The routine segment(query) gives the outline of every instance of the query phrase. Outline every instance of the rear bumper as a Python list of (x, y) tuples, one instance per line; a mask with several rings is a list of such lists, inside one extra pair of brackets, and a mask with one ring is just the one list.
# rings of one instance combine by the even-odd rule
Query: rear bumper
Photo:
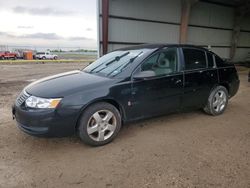
[(239, 89), (240, 84), (240, 80), (235, 80), (231, 85), (229, 94), (231, 95), (228, 97), (233, 98), (231, 97), (235, 96)]
[(26, 107), (13, 105), (12, 110), (13, 118), (16, 119), (17, 125), (19, 129), (26, 133), (30, 135), (41, 137), (60, 137), (69, 136), (75, 134), (75, 129), (76, 127), (79, 110), (73, 109), (59, 109), (61, 110), (55, 109), (42, 109), (44, 110), (38, 109), (27, 109)]

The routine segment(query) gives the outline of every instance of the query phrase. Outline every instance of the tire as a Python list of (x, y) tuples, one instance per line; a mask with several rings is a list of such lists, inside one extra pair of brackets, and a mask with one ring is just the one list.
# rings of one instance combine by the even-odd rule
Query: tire
[(56, 56), (52, 59), (57, 60), (59, 58)]
[(83, 113), (80, 118), (78, 125), (78, 134), (81, 140), (86, 144), (93, 146), (101, 146), (109, 143), (116, 137), (120, 130), (121, 126), (121, 116), (117, 108), (112, 105), (108, 103), (102, 102), (91, 105), (87, 108)]
[(43, 60), (47, 59), (45, 58), (47, 57), (42, 57)]
[(208, 98), (207, 104), (204, 108), (204, 110), (207, 114), (215, 116), (223, 114), (223, 113), (226, 109), (228, 102), (228, 91), (225, 87), (221, 86), (218, 86), (212, 90)]
[(4, 60), (6, 58), (3, 56), (2, 55), (1, 60)]

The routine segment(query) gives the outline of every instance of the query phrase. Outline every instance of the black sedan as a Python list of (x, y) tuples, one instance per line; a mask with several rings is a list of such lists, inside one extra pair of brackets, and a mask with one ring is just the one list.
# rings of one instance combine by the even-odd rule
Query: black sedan
[(42, 79), (28, 85), (21, 93), (16, 100), (13, 106), (13, 117), (16, 119), (18, 127), (23, 131), (31, 135), (52, 137), (57, 136), (67, 136), (77, 133), (82, 140), (86, 143), (94, 146), (98, 146), (106, 144), (112, 141), (117, 135), (120, 130), (121, 126), (127, 122), (162, 115), (167, 113), (189, 109), (197, 109), (202, 108), (207, 113), (214, 116), (222, 114), (225, 110), (228, 103), (228, 99), (234, 96), (238, 90), (239, 86), (239, 79), (234, 65), (225, 62), (215, 54), (203, 48), (187, 45), (168, 45), (158, 44), (156, 45), (143, 45), (117, 50), (102, 57), (82, 70), (64, 73)]

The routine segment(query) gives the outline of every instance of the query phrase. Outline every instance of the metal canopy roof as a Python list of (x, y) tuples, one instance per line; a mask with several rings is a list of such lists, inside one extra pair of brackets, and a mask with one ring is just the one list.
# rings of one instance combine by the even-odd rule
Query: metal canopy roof
[(227, 6), (236, 7), (245, 5), (249, 5), (250, 4), (250, 0), (200, 0), (200, 1), (212, 3), (223, 5)]

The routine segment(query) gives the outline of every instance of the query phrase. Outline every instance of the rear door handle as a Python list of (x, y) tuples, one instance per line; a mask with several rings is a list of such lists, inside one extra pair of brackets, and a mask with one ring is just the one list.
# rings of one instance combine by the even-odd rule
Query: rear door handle
[(208, 72), (207, 71), (207, 75), (213, 77), (214, 75), (214, 73)]

